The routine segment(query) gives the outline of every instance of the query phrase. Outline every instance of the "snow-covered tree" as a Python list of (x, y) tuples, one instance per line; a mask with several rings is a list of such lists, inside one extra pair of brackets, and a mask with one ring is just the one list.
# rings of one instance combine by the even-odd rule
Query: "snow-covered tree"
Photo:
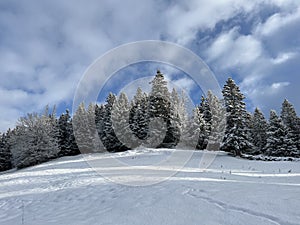
[(118, 148), (122, 149), (123, 148), (125, 150), (129, 148), (134, 148), (138, 146), (139, 144), (136, 138), (133, 134), (130, 128), (129, 121), (129, 113), (130, 115), (129, 103), (127, 95), (125, 93), (121, 92), (118, 98), (113, 105), (111, 116), (112, 125), (114, 132), (116, 135), (119, 141), (120, 145)]
[(10, 139), (10, 143), (14, 164), (17, 168), (21, 168), (41, 163), (57, 157), (59, 150), (58, 142), (57, 137), (57, 125), (55, 120), (55, 116), (53, 113), (49, 115), (47, 108), (46, 107), (45, 113), (40, 116), (37, 113), (29, 114), (25, 117), (22, 117), (19, 119), (17, 127), (12, 131)]
[[(151, 91), (149, 95), (149, 102), (148, 107), (150, 123), (150, 131), (152, 135), (153, 139), (151, 139), (151, 143), (153, 143), (152, 147), (173, 147), (177, 144), (174, 143), (174, 134), (173, 129), (170, 118), (171, 111), (171, 107), (170, 94), (167, 87), (167, 82), (164, 78), (164, 75), (158, 70), (156, 75), (154, 79), (151, 81), (152, 87)], [(163, 141), (160, 140), (164, 137)]]
[(199, 111), (202, 114), (205, 121), (207, 125), (207, 128), (210, 129), (211, 122), (212, 118), (212, 112), (211, 112), (209, 99), (212, 99), (212, 95), (213, 95), (211, 91), (209, 89), (206, 99), (202, 94), (201, 99), (201, 101), (199, 107), (198, 105)]
[(193, 111), (193, 115), (191, 118), (187, 116), (187, 114), (183, 117), (182, 117), (180, 142), (178, 147), (180, 148), (189, 149), (199, 149), (199, 140), (203, 140), (200, 137), (200, 132), (202, 128), (203, 130), (205, 126), (205, 122), (202, 115), (199, 110), (200, 109), (196, 107)]
[(248, 140), (247, 134), (246, 116), (246, 112), (244, 100), (244, 95), (240, 91), (239, 87), (237, 86), (232, 78), (229, 78), (226, 82), (222, 91), (224, 97), (225, 105), (227, 113), (227, 119), (225, 135), (224, 140), (222, 144), (222, 150), (227, 151), (232, 153), (236, 156), (246, 152), (250, 152), (253, 146)]
[(60, 150), (59, 155), (60, 156), (68, 156), (80, 154), (80, 152), (76, 143), (73, 130), (72, 121), (71, 117), (69, 113), (69, 110), (66, 110), (66, 112), (61, 114), (58, 120), (58, 127), (59, 131), (58, 142)]
[(252, 136), (253, 144), (255, 148), (257, 154), (262, 153), (264, 153), (267, 142), (267, 136), (268, 124), (262, 112), (257, 108), (256, 108), (253, 115), (252, 125), (253, 123)]
[(113, 106), (116, 102), (117, 100), (115, 95), (111, 93), (110, 93), (107, 98), (104, 110), (103, 120), (102, 124), (103, 128), (103, 131), (100, 137), (101, 140), (103, 145), (105, 146), (106, 150), (114, 152), (123, 151), (129, 149), (119, 141), (117, 137), (113, 128), (112, 118), (112, 114)]
[(90, 131), (90, 123), (87, 111), (86, 111), (84, 103), (82, 102), (78, 107), (73, 117), (73, 128), (77, 145), (80, 151), (80, 152), (89, 153), (94, 151), (93, 138)]
[(297, 151), (295, 143), (293, 142), (289, 132), (288, 133), (288, 129), (282, 121), (280, 117), (278, 117), (275, 111), (271, 109), (270, 114), (269, 123), (269, 127), (267, 133), (268, 139), (267, 137), (266, 153), (267, 155), (276, 156), (292, 156), (297, 155)]
[(95, 113), (96, 109), (96, 104), (92, 103), (90, 103), (86, 112), (87, 113), (88, 125), (89, 136), (92, 146), (92, 151), (95, 152), (101, 152), (105, 149), (104, 148), (98, 134), (96, 123), (96, 117)]
[(148, 102), (148, 98), (146, 93), (143, 93), (142, 89), (139, 87), (137, 90), (135, 95), (131, 103), (130, 113), (129, 120), (130, 128), (135, 136), (141, 140), (145, 140), (147, 138), (149, 127), (149, 123)]
[[(288, 130), (286, 131), (290, 134), (288, 134), (291, 139), (290, 141), (297, 146), (298, 150), (300, 150), (299, 145), (300, 134), (299, 119), (293, 105), (292, 105), (286, 98), (282, 104), (281, 117), (283, 123), (284, 123)], [(300, 153), (298, 151), (298, 153), (300, 157)]]
[(8, 141), (10, 134), (10, 130), (5, 134), (1, 134), (0, 132), (0, 171), (4, 171), (12, 168), (12, 162), (11, 164), (12, 157), (9, 144)]
[(211, 91), (208, 91), (207, 98), (208, 103), (211, 117), (208, 129), (207, 128), (208, 136), (208, 143), (206, 147), (207, 150), (211, 150), (215, 151), (220, 150), (221, 143), (222, 143), (225, 131), (226, 121), (226, 110), (222, 101), (218, 99), (218, 97), (214, 95)]
[(102, 146), (101, 144), (102, 148), (101, 151), (104, 151), (105, 149), (105, 148), (102, 142), (101, 137), (105, 136), (104, 135), (104, 120), (105, 112), (105, 108), (103, 104), (99, 105), (97, 104), (95, 107), (95, 122), (98, 135), (98, 136), (100, 139)]

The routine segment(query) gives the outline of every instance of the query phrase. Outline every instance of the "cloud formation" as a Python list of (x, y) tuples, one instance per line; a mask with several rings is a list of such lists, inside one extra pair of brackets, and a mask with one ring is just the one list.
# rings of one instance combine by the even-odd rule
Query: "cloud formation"
[[(165, 1), (161, 0), (147, 1), (108, 1), (82, 1), (65, 1), (51, 0), (39, 1), (31, 0), (25, 1), (5, 0), (0, 2), (0, 79), (0, 131), (4, 131), (9, 127), (13, 127), (18, 117), (32, 111), (40, 111), (45, 104), (64, 106), (70, 106), (77, 85), (86, 68), (97, 58), (112, 48), (122, 44), (134, 41), (150, 39), (172, 41), (189, 48), (204, 59), (215, 73), (217, 78), (222, 86), (227, 76), (232, 76), (238, 83), (252, 105), (261, 107), (266, 114), (270, 108), (279, 109), (282, 99), (287, 98), (294, 103), (296, 108), (300, 113), (300, 98), (298, 94), (300, 63), (300, 3), (296, 0), (256, 0), (252, 1), (244, 0), (232, 0), (210, 1), (199, 0), (183, 1)], [(186, 88), (192, 88), (192, 84), (185, 79), (174, 83), (185, 84)]]

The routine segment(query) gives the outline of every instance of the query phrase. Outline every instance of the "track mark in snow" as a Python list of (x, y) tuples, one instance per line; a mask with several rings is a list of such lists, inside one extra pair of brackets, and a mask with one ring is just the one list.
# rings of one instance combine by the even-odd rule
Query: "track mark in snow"
[(223, 210), (229, 210), (241, 213), (250, 215), (251, 216), (259, 217), (263, 219), (265, 219), (277, 225), (298, 225), (296, 224), (285, 221), (282, 221), (281, 219), (271, 215), (249, 209), (244, 208), (233, 205), (228, 204), (224, 202), (205, 196), (204, 196), (200, 194), (205, 192), (202, 190), (190, 189), (183, 193), (194, 198), (198, 198), (207, 202), (214, 205)]

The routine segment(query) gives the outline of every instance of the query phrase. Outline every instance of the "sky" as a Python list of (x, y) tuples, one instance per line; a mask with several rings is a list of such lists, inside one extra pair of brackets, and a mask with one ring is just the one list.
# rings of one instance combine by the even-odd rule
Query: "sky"
[[(221, 87), (228, 77), (232, 77), (245, 95), (249, 111), (253, 111), (254, 107), (259, 107), (267, 117), (270, 109), (280, 110), (281, 103), (286, 97), (300, 113), (300, 97), (299, 93), (300, 77), (300, 0), (220, 0), (216, 1), (200, 0), (179, 1), (168, 0), (142, 1), (136, 0), (120, 1), (112, 0), (91, 1), (77, 0), (72, 1), (62, 0), (29, 0), (25, 1), (11, 0), (0, 0), (0, 6), (0, 131), (4, 131), (10, 127), (13, 128), (18, 118), (34, 111), (41, 112), (46, 105), (56, 105), (58, 114), (68, 108), (72, 109), (72, 100), (78, 84), (89, 65), (112, 48), (131, 42), (145, 40), (160, 40), (172, 42), (186, 47), (202, 58), (215, 75)], [(193, 100), (200, 99), (199, 91), (192, 91), (195, 85), (185, 77), (172, 76), (171, 70), (166, 69), (165, 73), (169, 80), (187, 90)], [(112, 86), (112, 91), (118, 93), (123, 87)], [(148, 71), (148, 76), (153, 76), (156, 71)], [(156, 68), (148, 65), (146, 68)]]

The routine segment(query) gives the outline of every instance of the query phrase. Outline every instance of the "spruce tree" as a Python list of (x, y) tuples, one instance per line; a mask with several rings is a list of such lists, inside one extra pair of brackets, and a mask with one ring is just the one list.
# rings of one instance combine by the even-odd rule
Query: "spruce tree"
[(104, 113), (103, 118), (103, 132), (100, 137), (102, 143), (106, 149), (107, 151), (116, 152), (127, 150), (128, 148), (119, 141), (117, 137), (113, 128), (112, 119), (112, 114), (113, 106), (116, 102), (116, 97), (114, 94), (110, 93), (107, 98), (106, 101)]
[(12, 168), (12, 162), (11, 164), (12, 156), (10, 151), (10, 147), (8, 141), (10, 133), (10, 129), (6, 134), (1, 134), (0, 132), (0, 171), (3, 171), (8, 170)]
[(59, 155), (60, 156), (70, 156), (80, 154), (80, 152), (76, 143), (73, 130), (72, 124), (72, 120), (68, 110), (66, 110), (66, 112), (62, 114), (61, 115), (58, 120), (59, 135), (58, 142), (60, 150)]
[(222, 143), (225, 131), (226, 121), (226, 110), (223, 104), (223, 101), (218, 99), (218, 97), (214, 95), (211, 91), (208, 91), (207, 98), (211, 115), (211, 119), (207, 130), (208, 134), (208, 143), (206, 147), (207, 150), (211, 150), (215, 151), (220, 150), (221, 143)]
[(179, 148), (190, 149), (200, 149), (199, 144), (199, 140), (202, 140), (202, 136), (201, 138), (200, 135), (201, 129), (203, 129), (205, 125), (205, 122), (202, 115), (199, 110), (200, 109), (196, 107), (193, 111), (193, 115), (190, 119), (189, 117), (184, 118), (181, 129), (181, 138)]
[(101, 106), (97, 105), (95, 107), (95, 122), (98, 135), (98, 136), (100, 139), (103, 147), (102, 151), (105, 151), (104, 146), (102, 142), (102, 137), (104, 137), (104, 122), (105, 108), (103, 104), (99, 105)]
[(253, 115), (253, 123), (252, 136), (253, 144), (257, 154), (259, 154), (264, 153), (267, 142), (267, 136), (268, 124), (262, 112), (257, 108), (256, 108)]
[[(296, 145), (296, 148), (299, 150), (300, 150), (298, 145), (299, 145), (300, 134), (299, 123), (297, 115), (293, 105), (292, 105), (286, 98), (282, 104), (281, 117), (282, 121), (287, 128), (288, 135), (289, 139), (289, 145), (291, 146)], [(299, 151), (298, 150), (298, 153), (296, 149), (291, 150), (292, 151), (295, 153), (291, 153), (295, 156), (300, 156)]]
[(230, 152), (235, 156), (239, 156), (243, 153), (251, 152), (252, 144), (248, 140), (247, 134), (246, 117), (246, 112), (244, 100), (244, 95), (240, 91), (239, 87), (237, 86), (232, 78), (229, 78), (226, 82), (222, 91), (224, 97), (225, 105), (227, 113), (227, 119), (225, 135), (222, 145), (221, 149), (225, 151)]
[(129, 103), (128, 99), (125, 93), (121, 92), (119, 96), (113, 105), (113, 109), (111, 113), (112, 126), (115, 133), (119, 141), (120, 146), (117, 148), (122, 148), (126, 149), (133, 148), (137, 147), (139, 144), (136, 139), (136, 138), (132, 133), (129, 123), (129, 113), (130, 115)]
[(199, 111), (202, 114), (205, 121), (209, 130), (210, 127), (212, 118), (212, 113), (210, 107), (210, 99), (212, 99), (212, 95), (213, 95), (211, 91), (209, 89), (206, 99), (202, 94), (201, 99), (201, 101), (199, 107), (198, 105)]
[(90, 142), (92, 146), (92, 152), (102, 152), (104, 147), (103, 146), (98, 134), (96, 122), (96, 104), (92, 103), (90, 103), (86, 112), (87, 116), (88, 125), (88, 129)]
[(135, 136), (139, 139), (144, 141), (147, 137), (149, 128), (149, 123), (148, 102), (148, 97), (146, 93), (143, 93), (142, 89), (139, 87), (137, 90), (135, 95), (131, 103), (129, 119), (130, 128)]
[(84, 103), (82, 102), (78, 107), (73, 117), (73, 127), (77, 145), (81, 153), (90, 153), (94, 151), (93, 140), (93, 136), (91, 135), (90, 128), (90, 122), (89, 120), (87, 111), (86, 111)]
[[(168, 148), (176, 146), (176, 139), (174, 129), (171, 122), (171, 105), (170, 94), (167, 87), (167, 82), (164, 78), (164, 75), (158, 70), (155, 77), (151, 83), (152, 87), (151, 91), (149, 95), (149, 102), (148, 107), (150, 123), (150, 130), (151, 134), (154, 139), (150, 139), (154, 146), (151, 147), (164, 147)], [(163, 141), (160, 140), (164, 137)]]
[(277, 114), (275, 110), (271, 110), (270, 113), (269, 123), (269, 127), (267, 133), (268, 139), (267, 137), (266, 153), (267, 155), (274, 156), (287, 156), (288, 154), (288, 145), (286, 140), (287, 130), (281, 119)]

